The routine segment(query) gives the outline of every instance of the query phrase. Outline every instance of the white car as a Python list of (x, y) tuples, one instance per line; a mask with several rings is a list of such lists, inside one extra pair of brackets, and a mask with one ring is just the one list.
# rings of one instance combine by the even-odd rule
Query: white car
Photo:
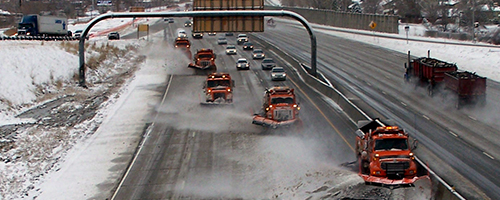
[(274, 67), (271, 71), (271, 79), (272, 81), (279, 80), (286, 80), (286, 75), (285, 71), (283, 67)]
[(176, 37), (183, 37), (181, 38), (187, 37), (187, 34), (185, 30), (179, 30), (178, 32), (178, 36)]
[(245, 34), (239, 34), (237, 40), (237, 44), (240, 45), (246, 43), (244, 42), (248, 42), (248, 36)]
[(250, 66), (247, 60), (248, 59), (243, 58), (239, 58), (236, 64), (236, 66), (238, 70), (245, 69), (249, 69)]
[(220, 45), (227, 44), (227, 39), (224, 37), (220, 37), (219, 39), (218, 37), (217, 43)]
[(226, 48), (226, 54), (229, 55), (233, 55), (237, 54), (237, 51), (235, 46), (233, 45), (228, 45)]

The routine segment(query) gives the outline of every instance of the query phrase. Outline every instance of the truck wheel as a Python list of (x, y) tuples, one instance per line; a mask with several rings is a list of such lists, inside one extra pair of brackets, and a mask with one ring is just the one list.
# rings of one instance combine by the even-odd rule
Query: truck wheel
[(369, 164), (368, 161), (364, 160), (360, 158), (359, 157), (360, 163), (359, 161), (360, 167), (360, 173), (363, 174), (369, 174), (370, 172), (369, 168)]

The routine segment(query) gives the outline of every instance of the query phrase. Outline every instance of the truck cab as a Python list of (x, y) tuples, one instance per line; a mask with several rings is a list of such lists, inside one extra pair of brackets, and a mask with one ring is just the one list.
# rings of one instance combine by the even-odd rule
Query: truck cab
[(212, 49), (200, 49), (199, 51), (198, 49), (193, 59), (194, 63), (189, 63), (189, 67), (192, 67), (200, 69), (207, 69), (211, 68), (215, 70), (216, 68), (215, 60), (216, 56), (213, 51)]
[(231, 78), (230, 74), (226, 73), (212, 73), (207, 76), (204, 86), (205, 99), (206, 103), (233, 103), (233, 92), (234, 82)]
[(408, 134), (397, 126), (389, 126), (383, 125), (377, 120), (372, 121), (363, 121), (358, 123), (359, 128), (356, 132), (356, 151), (359, 162), (360, 176), (364, 178), (366, 183), (373, 183), (385, 185), (411, 185), (417, 178), (417, 164), (412, 150), (417, 145), (410, 146)]
[(255, 115), (253, 119), (253, 124), (275, 127), (286, 125), (291, 125), (297, 121), (300, 108), (298, 105), (296, 97), (294, 93), (294, 89), (284, 86), (276, 86), (265, 91), (264, 98), (263, 97), (262, 115)]

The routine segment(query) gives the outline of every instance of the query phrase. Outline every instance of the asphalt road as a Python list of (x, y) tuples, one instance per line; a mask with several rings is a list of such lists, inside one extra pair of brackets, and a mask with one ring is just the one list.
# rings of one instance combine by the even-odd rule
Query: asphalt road
[[(289, 66), (289, 60), (280, 57), (279, 53), (267, 51), (265, 44), (255, 43), (256, 48), (264, 48), (267, 57), (272, 56), (279, 66), (284, 66), (288, 75), (287, 81), (270, 81), (270, 72), (261, 70), (259, 60), (252, 60), (251, 51), (245, 51), (237, 44), (238, 55), (225, 55), (225, 46), (216, 44), (216, 36), (206, 36), (201, 40), (191, 39), (193, 53), (199, 48), (212, 48), (217, 54), (217, 71), (230, 73), (235, 82), (233, 106), (202, 106), (202, 85), (204, 77), (193, 69), (187, 67), (189, 60), (182, 58), (183, 54), (168, 50), (179, 27), (174, 24), (168, 24), (165, 51), (173, 55), (165, 59), (165, 67), (173, 72), (171, 76), (161, 105), (157, 105), (157, 115), (153, 125), (145, 135), (144, 144), (138, 151), (137, 156), (116, 192), (114, 199), (250, 199), (279, 198), (283, 199), (315, 197), (319, 198), (332, 197), (332, 193), (337, 192), (335, 197), (366, 198), (366, 194), (382, 199), (388, 199), (392, 195), (404, 195), (409, 192), (403, 189), (399, 192), (385, 188), (366, 186), (353, 168), (341, 168), (341, 164), (356, 160), (353, 148), (355, 138), (354, 134), (355, 126), (338, 107), (303, 83)], [(269, 129), (251, 124), (252, 115), (260, 109), (264, 88), (277, 85), (295, 87), (301, 109), (300, 118), (303, 124), (284, 129)], [(251, 70), (237, 71), (235, 63), (240, 56), (250, 60)], [(236, 44), (236, 36), (228, 37), (229, 44)]]
[[(415, 87), (414, 83), (405, 84), (403, 80), (404, 64), (407, 60), (407, 55), (382, 48), (316, 32), (318, 48), (318, 69), (325, 75), (343, 92), (355, 102), (364, 101), (374, 109), (366, 111), (373, 117), (388, 118), (393, 120), (406, 129), (416, 138), (420, 141), (421, 147), (417, 151), (417, 155), (446, 180), (456, 187), (457, 191), (472, 199), (500, 199), (500, 180), (499, 165), (500, 151), (498, 134), (500, 130), (497, 124), (499, 120), (498, 112), (499, 104), (497, 100), (500, 95), (499, 84), (488, 79), (487, 95), (487, 105), (483, 108), (475, 106), (468, 106), (457, 111), (454, 107), (455, 100), (452, 94), (427, 96), (425, 88)], [(303, 62), (310, 63), (310, 41), (305, 29), (292, 23), (281, 22), (276, 28), (267, 28), (265, 32), (252, 35), (279, 47)], [(480, 191), (475, 186), (479, 187)]]

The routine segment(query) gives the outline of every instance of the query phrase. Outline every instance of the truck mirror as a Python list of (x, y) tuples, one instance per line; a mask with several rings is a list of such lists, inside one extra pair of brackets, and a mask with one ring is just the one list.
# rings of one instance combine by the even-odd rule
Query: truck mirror
[(413, 150), (417, 149), (418, 145), (418, 140), (413, 140), (412, 145), (412, 150)]

